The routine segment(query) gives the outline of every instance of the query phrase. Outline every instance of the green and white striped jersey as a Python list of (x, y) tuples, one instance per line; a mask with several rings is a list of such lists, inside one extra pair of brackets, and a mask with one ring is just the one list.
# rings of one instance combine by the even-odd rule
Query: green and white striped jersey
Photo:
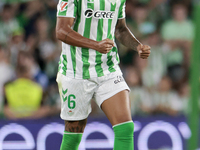
[[(75, 18), (75, 22), (73, 26), (73, 30), (85, 37), (98, 41), (108, 38), (114, 41), (114, 37), (115, 27), (118, 19), (125, 18), (125, 0), (60, 0), (57, 7), (57, 17), (71, 17)], [(118, 64), (119, 64), (119, 58), (117, 50), (116, 43), (110, 52), (106, 54), (102, 54), (95, 50), (91, 49), (72, 46), (62, 42), (62, 52), (60, 57), (59, 66), (59, 72), (69, 77), (80, 79), (87, 79), (95, 77), (100, 77), (116, 71), (120, 71)]]

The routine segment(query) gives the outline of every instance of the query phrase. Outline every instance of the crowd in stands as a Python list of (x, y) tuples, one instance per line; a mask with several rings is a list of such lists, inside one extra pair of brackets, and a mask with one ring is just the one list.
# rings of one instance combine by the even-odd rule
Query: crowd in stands
[[(194, 38), (194, 25), (192, 21), (192, 12), (195, 1), (187, 0), (127, 0), (126, 5), (126, 19), (127, 25), (136, 37), (143, 43), (151, 46), (151, 54), (148, 60), (140, 59), (135, 51), (128, 49), (116, 41), (118, 46), (120, 58), (120, 66), (123, 72), (125, 78), (131, 90), (130, 94), (132, 115), (138, 115), (145, 116), (159, 114), (171, 115), (174, 116), (183, 114), (187, 115), (189, 110), (188, 108), (190, 92), (189, 79), (189, 73), (191, 46)], [(20, 118), (40, 118), (50, 116), (59, 115), (60, 101), (56, 80), (59, 58), (61, 50), (61, 43), (55, 38), (56, 12), (58, 0), (17, 0), (4, 0), (0, 2), (0, 110), (1, 118), (17, 119)], [(94, 112), (90, 115), (99, 116), (103, 114), (96, 104), (92, 104)]]

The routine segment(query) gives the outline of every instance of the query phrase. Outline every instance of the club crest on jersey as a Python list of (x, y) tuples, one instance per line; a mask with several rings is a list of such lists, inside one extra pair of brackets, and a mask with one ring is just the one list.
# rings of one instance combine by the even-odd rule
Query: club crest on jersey
[(110, 19), (114, 18), (114, 13), (116, 12), (110, 11), (103, 11), (99, 10), (95, 11), (91, 9), (87, 9), (87, 11), (86, 9), (84, 14), (86, 18), (90, 18), (93, 17), (97, 19), (102, 19), (100, 18), (105, 19)]
[(67, 114), (71, 116), (75, 113), (71, 111), (73, 110), (68, 110), (70, 111), (66, 113), (69, 113)]
[(68, 2), (61, 2), (60, 6), (60, 10), (61, 12), (66, 10), (66, 6), (68, 5)]

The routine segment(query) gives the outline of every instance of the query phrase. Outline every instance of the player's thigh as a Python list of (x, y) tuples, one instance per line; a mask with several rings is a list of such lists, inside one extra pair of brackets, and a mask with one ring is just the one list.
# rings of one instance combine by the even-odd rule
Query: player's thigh
[(116, 73), (112, 73), (100, 79), (100, 83), (98, 88), (95, 92), (95, 100), (99, 107), (101, 107), (101, 108), (107, 116), (111, 123), (113, 125), (127, 121), (130, 121), (131, 119), (130, 105), (129, 98), (129, 90), (130, 90), (121, 73), (119, 72), (114, 72)]
[(85, 127), (87, 122), (87, 119), (83, 119), (85, 120), (73, 121), (69, 121), (65, 120), (65, 131), (69, 132), (82, 133), (83, 133)]
[(104, 101), (101, 105), (101, 107), (103, 111), (104, 112), (111, 123), (113, 125), (115, 125), (124, 122), (132, 120), (130, 107), (129, 92), (126, 90), (125, 90), (118, 92), (118, 93)]

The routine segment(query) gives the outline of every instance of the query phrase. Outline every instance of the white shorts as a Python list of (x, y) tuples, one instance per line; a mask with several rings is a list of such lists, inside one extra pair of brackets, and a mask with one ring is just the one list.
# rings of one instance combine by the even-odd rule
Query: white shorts
[(58, 84), (60, 96), (61, 98), (61, 113), (60, 115), (63, 120), (82, 120), (86, 118), (87, 118), (91, 111), (91, 100), (93, 97), (95, 101), (98, 105), (100, 107), (104, 100), (105, 100), (111, 97), (121, 91), (126, 89), (130, 90), (123, 77), (122, 76), (121, 72), (119, 73), (115, 72), (105, 76), (88, 79), (76, 79), (67, 77), (60, 73), (57, 74), (57, 80), (56, 80)]

